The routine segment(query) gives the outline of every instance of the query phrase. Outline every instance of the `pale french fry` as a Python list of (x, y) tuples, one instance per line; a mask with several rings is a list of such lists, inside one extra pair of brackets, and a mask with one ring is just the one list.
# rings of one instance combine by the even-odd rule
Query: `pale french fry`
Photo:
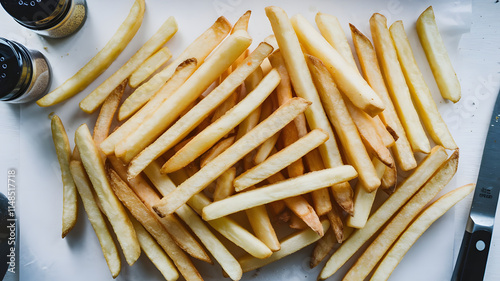
[(37, 101), (38, 106), (47, 107), (59, 103), (75, 95), (84, 89), (106, 70), (124, 49), (132, 39), (141, 25), (145, 10), (145, 0), (136, 0), (133, 5), (127, 17), (105, 46), (84, 66), (74, 75), (54, 90)]
[(169, 17), (153, 36), (118, 70), (80, 102), (80, 108), (87, 113), (92, 113), (100, 106), (109, 95), (122, 81), (126, 79), (148, 58), (159, 49), (168, 41), (169, 41), (176, 32), (178, 28), (175, 20), (173, 17)]
[(407, 171), (416, 167), (417, 165), (415, 158), (403, 127), (398, 117), (394, 106), (390, 97), (380, 70), (375, 51), (369, 39), (352, 25), (350, 25), (353, 41), (363, 74), (370, 85), (382, 99), (386, 107), (384, 111), (380, 115), (382, 120), (388, 128), (391, 128), (397, 136), (397, 139), (395, 136), (395, 145), (391, 147), (398, 165), (402, 170)]
[[(312, 192), (312, 197), (316, 213), (320, 216), (327, 214), (333, 208), (328, 189), (320, 189)], [(317, 148), (307, 154), (305, 157), (305, 160), (308, 166), (310, 171), (318, 171), (324, 169), (323, 160), (322, 162), (321, 156)], [(298, 119), (296, 117), (295, 121)]]
[[(162, 170), (163, 173), (169, 173), (184, 167), (202, 154), (211, 147), (237, 125), (250, 115), (271, 93), (278, 84), (280, 79), (279, 75), (275, 70), (268, 74), (256, 88), (226, 114), (197, 135), (187, 144), (182, 148), (163, 165)], [(228, 148), (223, 154), (231, 148)]]
[(130, 116), (142, 107), (172, 76), (177, 67), (184, 61), (191, 58), (194, 58), (199, 66), (203, 63), (205, 59), (228, 34), (231, 29), (230, 23), (223, 17), (219, 17), (211, 27), (209, 28), (196, 39), (174, 60), (166, 67), (138, 88), (127, 98), (119, 109), (118, 120), (123, 120)]
[[(376, 190), (371, 192), (371, 193), (366, 191), (366, 188), (363, 187), (361, 182), (358, 182), (355, 188), (354, 195), (354, 209), (356, 210), (353, 216), (348, 216), (347, 219), (346, 224), (351, 227), (356, 228), (361, 228), (365, 225), (368, 218), (369, 217), (376, 194)], [(380, 161), (376, 158), (372, 159), (378, 177), (382, 178), (386, 168), (385, 164)]]
[(135, 114), (112, 133), (101, 143), (100, 147), (103, 152), (108, 155), (113, 154), (116, 144), (130, 134), (136, 129), (166, 100), (187, 80), (196, 69), (197, 63), (195, 59), (188, 59), (179, 65), (172, 77), (151, 99), (140, 111)]
[(382, 140), (383, 144), (387, 147), (392, 147), (395, 143), (396, 138), (397, 140), (397, 135), (393, 137), (393, 132), (392, 134), (388, 131), (394, 132), (394, 130), (393, 129), (389, 127), (389, 128), (382, 122), (380, 116), (375, 117), (371, 119), (375, 122), (375, 127)]
[(235, 139), (235, 136), (232, 136), (220, 141), (215, 145), (201, 157), (200, 162), (200, 167), (204, 166), (211, 161), (230, 146), (234, 143)]
[(362, 280), (367, 277), (390, 247), (411, 222), (425, 206), (429, 202), (435, 197), (440, 190), (446, 186), (453, 177), (457, 170), (458, 166), (458, 151), (455, 151), (450, 157), (419, 191), (400, 209), (370, 245), (357, 260), (347, 273), (343, 280)]
[(372, 117), (384, 110), (385, 106), (379, 97), (372, 89), (355, 68), (350, 65), (321, 35), (302, 15), (295, 15), (290, 19), (301, 43), (310, 54), (317, 57), (326, 65), (340, 90), (345, 93), (355, 106), (366, 112)]
[(162, 199), (160, 203), (155, 206), (155, 211), (161, 216), (171, 213), (176, 209), (189, 200), (192, 196), (200, 191), (232, 165), (242, 158), (249, 152), (254, 149), (294, 119), (299, 114), (303, 112), (310, 104), (310, 102), (300, 98), (295, 98), (282, 106), (269, 117), (258, 125), (252, 130), (226, 150), (211, 162), (179, 186), (171, 193)]
[[(275, 252), (269, 257), (265, 259), (258, 259), (254, 257), (249, 256), (245, 256), (238, 259), (241, 265), (244, 272), (247, 272), (264, 266), (296, 252), (305, 247), (315, 242), (322, 237), (310, 229), (304, 229), (306, 230), (299, 231), (292, 234), (280, 241), (281, 245), (281, 249), (279, 251)], [(327, 220), (322, 221), (323, 230), (327, 231), (329, 227), (329, 224)]]
[[(261, 113), (261, 107), (259, 106), (247, 117), (238, 125), (237, 135), (236, 136), (236, 140), (240, 139), (243, 135), (247, 133), (256, 126), (259, 121)], [(261, 67), (259, 66), (256, 70), (249, 75), (245, 80), (245, 86), (247, 93), (247, 95), (253, 91), (259, 84), (262, 80), (264, 76), (263, 72)]]
[(233, 183), (236, 191), (239, 192), (264, 180), (270, 176), (280, 171), (306, 154), (324, 142), (328, 137), (327, 133), (320, 129), (315, 129), (307, 135), (268, 158), (263, 162), (252, 168), (247, 170), (236, 178)]
[(70, 169), (71, 150), (69, 140), (62, 122), (60, 118), (55, 114), (51, 119), (51, 126), (52, 136), (58, 160), (60, 167), (63, 186), (63, 203), (62, 226), (62, 239), (66, 236), (76, 224), (78, 211), (78, 204), (77, 191)]
[(81, 159), (87, 173), (91, 181), (99, 202), (102, 206), (104, 213), (110, 222), (120, 244), (128, 264), (131, 265), (139, 258), (141, 252), (139, 243), (137, 239), (135, 231), (129, 218), (123, 206), (113, 192), (107, 177), (103, 162), (98, 150), (93, 140), (86, 124), (82, 124), (75, 132), (75, 143), (78, 148)]
[[(263, 59), (272, 52), (272, 47), (263, 42), (249, 57), (216, 88), (206, 97), (197, 104), (187, 113), (183, 116), (155, 141), (136, 157), (131, 161), (129, 169), (129, 176), (133, 176), (139, 173), (151, 162), (172, 147), (194, 129), (198, 125), (221, 103), (233, 92), (254, 69), (258, 68)], [(232, 108), (225, 116), (229, 115), (229, 112), (235, 112), (238, 108), (243, 107), (245, 103), (251, 100), (250, 98)], [(119, 154), (119, 144), (115, 152)], [(258, 98), (254, 102), (262, 102)]]
[(270, 220), (265, 205), (259, 205), (245, 210), (247, 216), (251, 226), (257, 238), (258, 238), (268, 246), (271, 251), (275, 252), (280, 250), (280, 244)]
[(104, 102), (101, 108), (94, 127), (93, 132), (93, 139), (97, 147), (108, 137), (112, 122), (124, 92), (126, 86), (127, 80), (125, 80), (116, 88), (115, 88), (108, 98)]
[(73, 160), (70, 163), (70, 170), (76, 186), (89, 220), (94, 230), (99, 241), (105, 258), (113, 278), (116, 278), (120, 272), (121, 268), (121, 259), (116, 245), (99, 208), (93, 193), (92, 190), (92, 185), (86, 174), (82, 162)]
[(326, 231), (324, 236), (319, 239), (315, 245), (312, 255), (311, 254), (310, 268), (314, 268), (315, 267), (324, 260), (329, 253), (333, 250), (335, 245), (337, 244), (337, 240), (335, 234), (332, 230), (331, 228)]
[(178, 88), (159, 108), (130, 135), (126, 139), (119, 143), (115, 149), (115, 154), (121, 158), (125, 156), (130, 160), (153, 141), (157, 137), (192, 103), (198, 98), (209, 85), (219, 77), (222, 72), (226, 70), (251, 43), (251, 39), (246, 32), (242, 31), (234, 34), (227, 38), (197, 70), (189, 77), (187, 81)]
[(129, 82), (129, 87), (136, 88), (144, 81), (149, 77), (158, 69), (168, 61), (172, 56), (172, 54), (168, 48), (169, 47), (163, 47), (157, 51), (153, 54), (147, 59), (130, 75)]
[(248, 27), (249, 19), (250, 21), (251, 12), (252, 11), (248, 10), (240, 17), (234, 25), (231, 32), (233, 33), (238, 30), (243, 30), (247, 31)]
[(169, 281), (178, 279), (179, 275), (175, 266), (171, 260), (170, 260), (165, 252), (157, 242), (144, 228), (136, 219), (131, 219), (138, 238), (141, 248), (155, 266), (162, 274), (165, 279)]
[(214, 202), (225, 198), (228, 197), (234, 193), (233, 181), (236, 175), (236, 169), (237, 168), (233, 167), (226, 171), (220, 176), (218, 178), (216, 182), (216, 188), (214, 192), (213, 198)]
[[(219, 219), (208, 221), (209, 224), (222, 235), (239, 247), (241, 248), (251, 255), (260, 259), (268, 257), (273, 253), (265, 244), (252, 234), (242, 227), (229, 217), (225, 217)], [(192, 207), (198, 214), (201, 214), (203, 208), (212, 202), (202, 193), (198, 193), (191, 198), (188, 202), (188, 205)], [(180, 170), (171, 174), (170, 174), (177, 184), (184, 182), (188, 177), (184, 170)], [(156, 170), (155, 173), (160, 174), (160, 166), (156, 162), (152, 162), (145, 171), (147, 174), (151, 167)], [(175, 185), (169, 191), (165, 189), (164, 195), (174, 189)], [(183, 209), (182, 205), (179, 209)], [(166, 177), (166, 174), (161, 176)]]
[(307, 55), (307, 61), (314, 81), (324, 107), (327, 114), (336, 131), (339, 138), (346, 152), (349, 163), (355, 167), (359, 174), (359, 179), (369, 193), (380, 186), (380, 179), (377, 175), (369, 156), (362, 142), (356, 127), (350, 116), (348, 109), (345, 104), (343, 99), (325, 65), (317, 58)]
[(447, 159), (447, 155), (445, 149), (440, 146), (435, 146), (431, 152), (417, 168), (396, 190), (377, 210), (374, 214), (371, 215), (363, 228), (354, 232), (349, 239), (342, 243), (341, 247), (337, 249), (327, 262), (321, 272), (319, 278), (325, 279), (331, 276), (367, 241), (380, 229), (401, 206), (405, 204), (416, 191), (436, 172)]
[(229, 214), (278, 200), (304, 194), (320, 188), (330, 186), (336, 183), (350, 180), (356, 177), (357, 173), (352, 166), (346, 165), (309, 173), (305, 175), (242, 193), (237, 194), (225, 199), (213, 203), (203, 209), (203, 219), (210, 220), (222, 217)]
[(392, 272), (402, 259), (407, 252), (424, 232), (439, 218), (443, 215), (457, 203), (471, 193), (475, 189), (475, 184), (468, 184), (451, 191), (442, 196), (425, 209), (411, 224), (396, 241), (377, 267), (370, 280), (387, 280)]
[(452, 136), (440, 114), (434, 101), (431, 93), (425, 82), (422, 74), (416, 62), (408, 39), (406, 35), (402, 21), (397, 21), (390, 26), (390, 31), (404, 75), (418, 113), (427, 131), (435, 143), (443, 146), (448, 149), (456, 149), (457, 146)]
[(398, 60), (396, 51), (387, 26), (386, 19), (383, 15), (376, 13), (370, 19), (370, 26), (376, 53), (392, 100), (396, 110), (410, 142), (413, 151), (417, 151), (425, 153), (429, 153), (430, 149), (430, 144), (420, 121), (418, 115), (411, 99), (411, 96)]
[(261, 163), (266, 159), (267, 159), (272, 152), (280, 136), (280, 132), (278, 132), (263, 143), (257, 150), (252, 163), (256, 165)]
[[(179, 247), (191, 256), (197, 259), (204, 261), (208, 263), (213, 263), (204, 249), (182, 223), (173, 215), (159, 219), (159, 221), (175, 242)], [(152, 206), (160, 200), (160, 196), (156, 192), (145, 179), (141, 175), (128, 179), (127, 176), (126, 168), (120, 160), (114, 156), (109, 156), (108, 158), (114, 170), (120, 177), (137, 195), (148, 209), (152, 212)], [(190, 227), (191, 227), (190, 221), (185, 223)]]
[(432, 6), (429, 6), (419, 17), (416, 24), (416, 30), (430, 66), (434, 76), (442, 97), (450, 100), (455, 103), (459, 101), (461, 97), (461, 88), (457, 77), (450, 60), (437, 26)]
[(147, 208), (125, 182), (111, 168), (110, 173), (110, 180), (114, 193), (127, 208), (130, 212), (155, 239), (165, 251), (172, 260), (182, 275), (187, 280), (203, 280), (199, 273), (194, 266), (188, 257), (175, 243), (157, 219), (155, 215)]

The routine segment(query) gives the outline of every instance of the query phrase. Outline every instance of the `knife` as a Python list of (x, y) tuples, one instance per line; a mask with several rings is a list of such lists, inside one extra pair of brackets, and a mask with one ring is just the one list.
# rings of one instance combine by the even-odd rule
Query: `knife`
[(483, 280), (490, 246), (500, 188), (500, 94), (499, 92), (493, 111), (488, 132), (485, 143), (480, 169), (466, 228), (451, 281), (478, 281)]

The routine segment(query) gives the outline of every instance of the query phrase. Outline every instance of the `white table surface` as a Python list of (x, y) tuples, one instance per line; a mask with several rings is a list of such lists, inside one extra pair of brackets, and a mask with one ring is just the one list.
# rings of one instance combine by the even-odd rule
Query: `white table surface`
[[(494, 101), (500, 87), (500, 4), (498, 0), (472, 1), (472, 7), (456, 1), (400, 1), (396, 0), (360, 1), (271, 1), (215, 0), (209, 1), (148, 1), (146, 14), (142, 27), (131, 43), (108, 70), (85, 90), (73, 99), (49, 108), (39, 108), (36, 104), (20, 105), (0, 104), (0, 183), (0, 191), (6, 193), (7, 169), (17, 169), (17, 210), (20, 226), (20, 256), (17, 262), (21, 280), (112, 280), (95, 235), (84, 213), (80, 212), (77, 225), (64, 240), (60, 236), (62, 190), (59, 169), (52, 142), (48, 115), (53, 112), (61, 116), (71, 140), (78, 125), (86, 123), (92, 126), (96, 115), (89, 116), (78, 109), (78, 102), (129, 58), (154, 32), (164, 19), (173, 14), (179, 23), (179, 31), (167, 45), (176, 55), (215, 20), (221, 14), (233, 22), (248, 9), (252, 10), (249, 32), (254, 39), (254, 46), (272, 32), (263, 7), (274, 5), (283, 7), (289, 15), (300, 13), (312, 21), (317, 11), (336, 15), (347, 32), (347, 22), (353, 23), (369, 36), (368, 18), (374, 12), (380, 12), (387, 16), (389, 24), (398, 19), (403, 19), (419, 64), (436, 99), (440, 110), (460, 148), (459, 172), (445, 190), (451, 189), (476, 180), (489, 118)], [(87, 0), (90, 12), (84, 27), (73, 36), (60, 40), (44, 39), (18, 25), (0, 8), (0, 36), (17, 41), (46, 55), (52, 65), (53, 75), (52, 89), (56, 87), (78, 70), (107, 42), (127, 13), (133, 1)], [(449, 280), (462, 236), (471, 198), (467, 197), (428, 230), (410, 251), (392, 275), (390, 280)], [(414, 30), (416, 17), (430, 4), (434, 5), (439, 25), (462, 86), (462, 100), (455, 105), (440, 99)], [(309, 269), (309, 255), (312, 248), (309, 247), (266, 268), (243, 275), (245, 280), (315, 280), (321, 267)], [(123, 265), (118, 280), (162, 280), (161, 276), (144, 254), (134, 266)], [(497, 226), (494, 233), (485, 280), (500, 280), (500, 244), (500, 231)], [(206, 280), (221, 280), (220, 268), (197, 263)], [(340, 280), (347, 268), (343, 267), (331, 280)]]

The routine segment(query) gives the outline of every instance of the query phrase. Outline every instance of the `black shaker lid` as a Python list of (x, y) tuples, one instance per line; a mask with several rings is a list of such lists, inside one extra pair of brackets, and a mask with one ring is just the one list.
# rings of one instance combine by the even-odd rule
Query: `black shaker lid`
[(70, 6), (67, 0), (0, 0), (0, 2), (6, 11), (17, 21), (21, 24), (29, 28), (38, 29), (44, 29), (49, 28), (57, 24), (65, 15)]
[(17, 45), (13, 43), (0, 37), (0, 100), (7, 100), (11, 98), (19, 92), (23, 81), (20, 81), (22, 77), (27, 75), (22, 71), (26, 71), (26, 65), (31, 63), (20, 53), (22, 52)]

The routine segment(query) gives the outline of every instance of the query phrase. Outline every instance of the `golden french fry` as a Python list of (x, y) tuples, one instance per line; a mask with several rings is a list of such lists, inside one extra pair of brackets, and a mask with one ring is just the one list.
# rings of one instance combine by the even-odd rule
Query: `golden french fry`
[(217, 79), (223, 71), (225, 71), (251, 43), (251, 39), (245, 31), (238, 31), (226, 39), (205, 62), (189, 77), (187, 81), (178, 88), (158, 109), (133, 132), (117, 145), (115, 149), (115, 154), (120, 158), (125, 157), (130, 160), (151, 143), (192, 103), (207, 89), (209, 85)]
[(356, 177), (357, 174), (353, 167), (348, 165), (335, 168), (326, 169), (321, 171), (312, 172), (305, 175), (242, 193), (237, 194), (225, 199), (213, 203), (203, 209), (203, 218), (206, 220), (216, 219), (232, 213), (278, 200), (295, 196), (307, 193), (317, 189), (333, 185), (333, 184), (350, 180)]
[[(280, 240), (281, 248), (279, 251), (275, 252), (269, 257), (265, 259), (260, 259), (253, 257), (249, 256), (245, 256), (238, 259), (241, 265), (244, 272), (247, 272), (264, 266), (296, 252), (305, 247), (315, 242), (322, 237), (310, 229), (306, 229), (301, 231), (296, 232), (288, 236), (281, 241)], [(329, 227), (329, 224), (327, 220), (322, 221), (323, 231), (327, 231)]]
[[(183, 116), (155, 141), (130, 162), (129, 175), (133, 177), (142, 171), (151, 162), (172, 147), (186, 136), (198, 125), (220, 104), (233, 92), (254, 69), (258, 68), (263, 59), (269, 55), (272, 51), (272, 47), (263, 42), (249, 57), (216, 88), (207, 96), (193, 107), (194, 108)], [(240, 108), (251, 99), (246, 99), (246, 101), (232, 108)], [(115, 152), (119, 154), (120, 143)], [(237, 109), (231, 109), (230, 112), (233, 112)]]
[(216, 188), (214, 192), (213, 198), (214, 202), (225, 198), (228, 197), (234, 193), (233, 181), (236, 175), (236, 169), (237, 168), (233, 167), (224, 172), (221, 176), (219, 176), (216, 182)]
[(100, 106), (109, 95), (122, 81), (126, 79), (148, 58), (159, 49), (168, 41), (169, 41), (176, 32), (178, 28), (175, 20), (173, 17), (169, 17), (153, 36), (118, 70), (95, 89), (86, 97), (80, 102), (80, 108), (87, 113), (92, 113)]
[(136, 219), (131, 219), (138, 238), (141, 248), (151, 261), (162, 274), (165, 279), (169, 281), (172, 280), (177, 280), (179, 276), (176, 268), (172, 261), (170, 260), (165, 252), (157, 242)]
[(263, 162), (252, 168), (247, 170), (236, 178), (233, 183), (236, 191), (239, 192), (264, 180), (270, 176), (280, 171), (306, 154), (324, 142), (328, 137), (327, 133), (320, 129), (315, 129), (305, 136), (268, 158)]
[(387, 26), (386, 19), (383, 15), (376, 13), (370, 18), (370, 26), (376, 53), (390, 94), (396, 110), (410, 142), (413, 151), (417, 151), (425, 153), (429, 153), (430, 149), (430, 144), (421, 123), (412, 101), (411, 96), (398, 60), (396, 51)]
[(344, 278), (346, 280), (362, 280), (367, 277), (390, 247), (411, 222), (425, 206), (429, 202), (435, 197), (440, 190), (446, 186), (453, 177), (457, 170), (458, 166), (458, 151), (455, 151), (450, 157), (430, 179), (395, 215), (370, 245), (357, 260), (355, 264), (349, 270)]
[(103, 152), (108, 155), (113, 154), (116, 144), (125, 138), (141, 125), (151, 114), (155, 112), (157, 108), (175, 92), (191, 75), (196, 69), (197, 63), (195, 59), (188, 59), (179, 65), (172, 77), (151, 99), (140, 111), (135, 114), (112, 133), (101, 143), (100, 147)]
[(172, 260), (182, 275), (188, 280), (203, 280), (199, 273), (194, 266), (188, 257), (175, 243), (170, 236), (165, 230), (154, 214), (147, 208), (130, 188), (119, 176), (114, 170), (110, 169), (110, 180), (114, 193), (127, 208), (130, 212), (155, 239), (165, 251)]
[(116, 32), (104, 47), (83, 67), (73, 76), (67, 80), (61, 85), (51, 92), (37, 101), (37, 105), (44, 107), (53, 105), (63, 101), (75, 95), (84, 89), (109, 67), (111, 64), (125, 48), (132, 39), (141, 25), (145, 10), (145, 0), (136, 0), (124, 22), (120, 26)]
[(447, 160), (447, 155), (445, 149), (440, 146), (435, 146), (431, 152), (417, 168), (377, 210), (374, 214), (371, 215), (363, 228), (354, 232), (349, 239), (342, 243), (342, 245), (330, 258), (325, 265), (320, 274), (320, 279), (325, 279), (331, 276), (368, 240), (382, 227), (399, 208), (407, 202), (410, 198), (441, 166)]
[(151, 96), (155, 94), (172, 76), (179, 65), (187, 59), (194, 58), (199, 66), (203, 63), (205, 59), (227, 35), (231, 29), (230, 23), (223, 17), (219, 17), (211, 27), (209, 28), (194, 41), (173, 61), (166, 67), (134, 91), (123, 103), (119, 110), (118, 118), (120, 121), (125, 119), (134, 113), (147, 103)]
[[(207, 249), (219, 263), (226, 273), (234, 280), (238, 280), (241, 278), (242, 272), (241, 268), (237, 261), (234, 257), (220, 241), (205, 224), (203, 220), (188, 206), (184, 205), (176, 211), (177, 215), (190, 226), (193, 231), (199, 238), (201, 242), (205, 245)], [(161, 194), (167, 194), (176, 188), (175, 184), (171, 181), (169, 177), (160, 173), (160, 165), (155, 161), (145, 169), (145, 173)]]
[(354, 105), (367, 113), (371, 116), (375, 116), (384, 110), (385, 106), (379, 97), (362, 77), (357, 70), (350, 65), (321, 35), (302, 15), (295, 15), (290, 19), (301, 43), (310, 54), (319, 58), (326, 65), (339, 88), (351, 100)]
[(336, 131), (341, 142), (346, 152), (349, 163), (353, 165), (359, 174), (359, 179), (369, 193), (380, 186), (380, 179), (377, 175), (369, 156), (362, 142), (356, 127), (350, 116), (348, 109), (345, 104), (343, 99), (325, 65), (317, 58), (308, 55), (307, 59), (312, 76), (319, 93), (327, 114)]
[(92, 190), (92, 184), (88, 178), (82, 163), (79, 161), (72, 160), (70, 163), (70, 170), (76, 186), (89, 220), (94, 230), (99, 241), (105, 258), (113, 278), (116, 278), (120, 272), (121, 268), (121, 262), (119, 253), (115, 243), (97, 203)]
[(249, 152), (254, 149), (294, 119), (299, 114), (303, 112), (310, 104), (310, 102), (300, 98), (294, 98), (282, 106), (269, 117), (240, 139), (211, 162), (179, 186), (171, 193), (163, 198), (159, 204), (155, 206), (155, 211), (161, 216), (171, 213), (176, 209), (189, 200), (192, 196), (200, 191), (232, 165), (242, 158)]
[(78, 204), (77, 191), (70, 169), (71, 150), (68, 137), (61, 119), (55, 114), (51, 119), (51, 126), (52, 136), (60, 168), (63, 185), (63, 203), (62, 226), (62, 238), (64, 238), (74, 226), (76, 224), (78, 211)]
[(416, 62), (408, 39), (406, 35), (402, 21), (397, 21), (390, 26), (390, 31), (404, 75), (417, 110), (427, 131), (435, 143), (443, 146), (448, 149), (456, 149), (457, 146), (446, 124), (442, 118), (434, 101), (431, 93), (425, 82), (422, 74)]
[(380, 115), (382, 120), (388, 128), (391, 128), (397, 136), (397, 140), (395, 137), (395, 145), (391, 147), (399, 167), (405, 171), (411, 170), (417, 166), (417, 163), (403, 127), (392, 102), (385, 84), (378, 62), (375, 51), (369, 39), (352, 25), (350, 25), (353, 41), (363, 74), (372, 88), (376, 91), (383, 101), (386, 107), (384, 111)]
[(439, 218), (458, 202), (470, 194), (475, 189), (475, 184), (468, 184), (451, 191), (442, 196), (425, 209), (411, 224), (402, 234), (393, 245), (377, 267), (371, 278), (373, 280), (387, 280), (392, 272), (396, 267), (407, 252), (423, 233)]
[(168, 48), (169, 47), (163, 47), (157, 51), (153, 54), (147, 59), (130, 75), (129, 82), (129, 87), (136, 88), (144, 81), (169, 60), (172, 56), (172, 54)]
[(416, 30), (437, 84), (443, 98), (448, 99), (455, 103), (459, 101), (461, 97), (461, 88), (457, 77), (450, 60), (437, 26), (432, 6), (429, 6), (419, 17), (416, 24)]
[(266, 76), (256, 88), (226, 114), (197, 135), (187, 144), (182, 148), (163, 165), (162, 170), (163, 173), (169, 173), (184, 167), (205, 152), (237, 125), (250, 115), (269, 96), (280, 81), (279, 75), (276, 71), (272, 71)]
[(252, 229), (256, 236), (258, 238), (268, 246), (271, 251), (275, 252), (279, 250), (281, 246), (277, 237), (273, 226), (270, 220), (265, 206), (261, 205), (244, 210), (247, 216)]
[[(367, 192), (365, 187), (364, 189), (361, 182), (358, 182), (355, 188), (354, 195), (354, 206), (355, 212), (353, 216), (348, 216), (346, 222), (348, 226), (356, 228), (361, 228), (365, 225), (372, 208), (373, 203), (375, 199), (376, 193), (378, 191)], [(378, 160), (378, 158), (373, 158), (373, 162), (378, 178), (382, 178), (383, 175), (387, 167), (386, 168), (385, 164)]]
[(123, 206), (113, 192), (107, 177), (103, 162), (99, 152), (92, 138), (89, 130), (86, 124), (82, 124), (75, 132), (75, 143), (78, 148), (81, 159), (87, 173), (91, 181), (99, 202), (102, 206), (104, 213), (110, 222), (120, 244), (128, 264), (131, 265), (139, 258), (141, 252), (139, 243), (137, 239), (135, 231), (129, 218)]
[(235, 140), (235, 136), (232, 136), (220, 141), (215, 145), (207, 152), (201, 156), (200, 163), (200, 167), (204, 166), (211, 161), (221, 153), (233, 144)]

